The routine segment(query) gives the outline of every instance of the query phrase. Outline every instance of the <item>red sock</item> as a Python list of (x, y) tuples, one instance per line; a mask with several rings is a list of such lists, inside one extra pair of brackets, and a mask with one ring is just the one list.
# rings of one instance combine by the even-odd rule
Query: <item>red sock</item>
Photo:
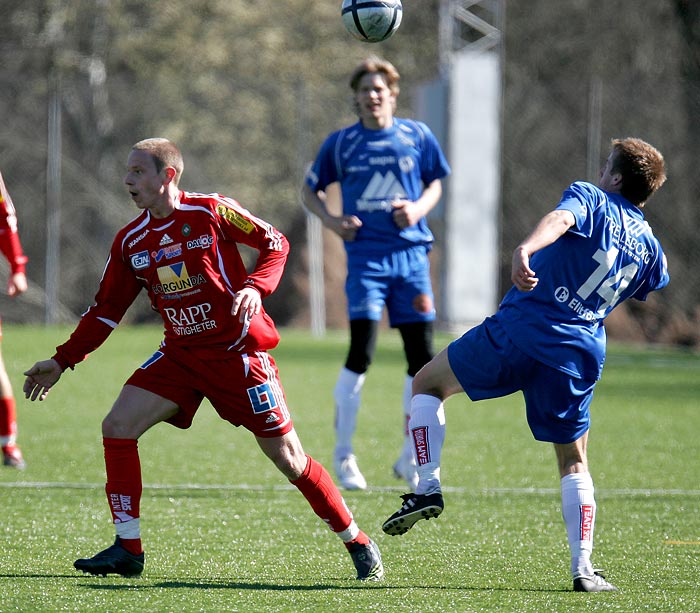
[[(137, 439), (120, 439), (103, 437), (103, 441), (107, 480), (105, 490), (112, 515), (114, 524), (120, 524), (140, 517), (140, 501), (142, 490), (141, 468), (138, 452)], [(131, 553), (137, 555), (142, 552), (141, 538), (121, 538), (121, 545)]]
[(2, 446), (14, 446), (17, 431), (16, 412), (16, 403), (13, 397), (0, 398), (0, 436), (3, 440)]
[[(298, 479), (291, 481), (307, 499), (314, 511), (323, 521), (327, 523), (333, 532), (339, 533), (349, 528), (353, 520), (352, 515), (345, 503), (343, 497), (325, 468), (311, 457), (307, 455), (307, 465), (304, 472)], [(353, 542), (362, 542), (365, 538), (364, 545), (370, 540), (361, 530)]]

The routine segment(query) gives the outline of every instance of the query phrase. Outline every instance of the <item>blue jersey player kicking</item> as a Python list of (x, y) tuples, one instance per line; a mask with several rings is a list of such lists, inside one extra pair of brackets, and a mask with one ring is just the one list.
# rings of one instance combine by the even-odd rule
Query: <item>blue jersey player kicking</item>
[[(412, 489), (417, 483), (416, 466), (407, 432), (413, 376), (433, 357), (433, 324), (435, 313), (428, 256), (433, 240), (425, 215), (437, 205), (442, 193), (441, 179), (451, 172), (436, 139), (425, 123), (394, 117), (399, 87), (399, 74), (391, 62), (371, 56), (356, 68), (350, 80), (358, 122), (328, 136), (305, 178), (303, 197), (307, 209), (321, 219), (324, 225), (343, 239), (347, 255), (346, 297), (350, 326), (350, 348), (334, 390), (336, 413), (336, 441), (334, 464), (340, 484), (347, 489), (366, 489), (366, 481), (358, 467), (352, 443), (364, 380), (375, 351), (378, 326), (386, 306), (390, 325), (400, 331), (408, 366), (403, 389), (403, 449), (394, 467), (395, 476), (406, 480)], [(328, 206), (340, 194), (342, 213)]]
[(592, 394), (602, 370), (606, 349), (604, 319), (617, 305), (629, 298), (644, 300), (650, 292), (663, 288), (669, 281), (665, 255), (641, 211), (646, 201), (666, 180), (663, 156), (653, 147), (638, 138), (613, 139), (610, 154), (600, 174), (599, 186), (577, 181), (566, 190), (556, 209), (544, 216), (529, 236), (513, 251), (511, 279), (513, 284), (495, 314), (451, 343), (414, 377), (409, 430), (416, 450), (419, 481), (414, 493), (403, 495), (404, 505), (383, 524), (383, 531), (391, 535), (403, 534), (422, 518), (438, 517), (444, 508), (440, 482), (440, 463), (445, 434), (444, 400), (463, 391), (473, 400), (495, 398), (519, 391), (524, 395), (528, 424), (536, 440), (554, 443), (561, 481), (562, 513), (568, 535), (574, 591), (588, 592), (612, 591), (617, 589), (593, 568), (591, 558), (596, 509), (593, 482), (587, 466), (587, 445)]

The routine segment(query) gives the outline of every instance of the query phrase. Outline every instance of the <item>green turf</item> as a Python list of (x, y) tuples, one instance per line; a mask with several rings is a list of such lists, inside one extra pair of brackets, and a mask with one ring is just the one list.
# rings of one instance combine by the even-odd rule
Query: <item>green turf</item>
[[(533, 440), (526, 427), (520, 396), (472, 404), (463, 396), (447, 402), (447, 439), (442, 461), (446, 508), (439, 521), (421, 522), (403, 537), (388, 537), (381, 532), (380, 523), (398, 507), (402, 486), (390, 475), (400, 442), (400, 398), (404, 366), (398, 338), (392, 331), (382, 331), (378, 353), (367, 382), (356, 441), (360, 464), (370, 484), (369, 491), (344, 493), (359, 525), (377, 541), (383, 553), (387, 576), (382, 583), (359, 584), (345, 549), (257, 449), (249, 433), (221, 422), (206, 403), (188, 432), (161, 425), (142, 436), (140, 447), (145, 486), (142, 504), (142, 528), (146, 550), (146, 569), (141, 579), (87, 577), (73, 571), (73, 559), (95, 553), (114, 539), (104, 494), (100, 423), (126, 376), (158, 346), (159, 330), (153, 327), (124, 327), (74, 372), (67, 372), (45, 402), (30, 404), (21, 397), (22, 370), (49, 355), (70, 329), (4, 325), (3, 352), (18, 395), (20, 441), (29, 465), (23, 473), (0, 469), (0, 611), (299, 611), (463, 612), (700, 611), (700, 468), (697, 438), (700, 431), (700, 356), (688, 352), (613, 347), (594, 401), (589, 455), (599, 503), (594, 560), (622, 590), (618, 594), (573, 594), (553, 450)], [(321, 342), (301, 331), (286, 330), (275, 354), (297, 428), (307, 451), (329, 467), (332, 456), (332, 388), (345, 352), (345, 333), (334, 333)]]

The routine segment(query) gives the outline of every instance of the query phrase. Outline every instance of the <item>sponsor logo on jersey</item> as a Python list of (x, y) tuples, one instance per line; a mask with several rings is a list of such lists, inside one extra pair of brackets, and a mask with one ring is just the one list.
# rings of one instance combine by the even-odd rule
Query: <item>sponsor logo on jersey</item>
[(129, 249), (130, 248), (137, 244), (139, 242), (150, 232), (147, 228), (146, 230), (139, 235), (131, 241), (128, 244)]
[(557, 302), (563, 303), (567, 303), (568, 308), (570, 309), (580, 318), (590, 322), (596, 320), (597, 318), (595, 314), (590, 308), (586, 307), (578, 297), (574, 296), (572, 297), (569, 289), (564, 286), (558, 286), (554, 292), (554, 297)]
[(180, 293), (191, 289), (199, 285), (205, 284), (206, 280), (203, 274), (199, 274), (190, 276), (184, 262), (178, 262), (167, 266), (159, 267), (157, 271), (160, 283), (153, 286), (152, 289), (155, 294), (169, 294)]
[(569, 289), (564, 286), (559, 286), (555, 291), (555, 298), (558, 302), (562, 302), (562, 303), (567, 301), (570, 295)]
[(569, 301), (567, 306), (582, 319), (591, 322), (597, 320), (596, 314), (592, 310), (586, 307), (578, 298), (574, 297)]
[(403, 173), (407, 173), (411, 172), (415, 165), (414, 159), (409, 156), (404, 156), (399, 159), (399, 166)]
[(623, 221), (623, 225), (618, 224), (613, 218), (607, 216), (606, 220), (612, 231), (613, 238), (615, 239), (620, 250), (632, 257), (638, 262), (641, 261), (647, 264), (651, 261), (652, 255), (645, 243), (639, 240), (639, 236), (643, 234), (649, 227), (646, 221), (635, 219), (625, 216)]
[(375, 166), (382, 166), (396, 163), (396, 157), (392, 155), (388, 156), (370, 156), (368, 160), (368, 164)]
[(166, 233), (161, 239), (159, 243), (160, 247), (161, 246), (167, 245), (173, 243), (173, 239)]
[(584, 541), (588, 541), (592, 540), (593, 524), (593, 505), (589, 504), (580, 505), (580, 540)]
[(152, 252), (151, 255), (156, 262), (160, 262), (164, 256), (166, 260), (172, 259), (178, 257), (182, 255), (182, 243), (177, 243), (172, 245), (171, 245)]
[(246, 389), (251, 403), (253, 413), (257, 414), (273, 410), (279, 406), (271, 387), (268, 382)]
[(228, 221), (249, 235), (254, 229), (254, 224), (249, 220), (235, 210), (226, 206), (219, 204), (217, 207), (217, 213)]
[(392, 171), (389, 171), (384, 175), (377, 170), (372, 177), (357, 202), (357, 207), (359, 211), (376, 211), (380, 210), (391, 211), (391, 203), (393, 200), (402, 199), (407, 197), (405, 190)]
[(187, 249), (196, 249), (198, 248), (205, 249), (213, 244), (213, 236), (209, 235), (203, 235), (195, 239), (187, 241), (186, 245)]
[(428, 444), (427, 427), (423, 426), (411, 430), (412, 437), (414, 442), (414, 448), (416, 452), (416, 458), (418, 465), (423, 465), (430, 462), (430, 453)]
[(173, 332), (180, 336), (187, 336), (199, 333), (216, 328), (217, 324), (215, 320), (208, 318), (213, 306), (209, 303), (203, 303), (181, 308), (166, 307), (162, 309), (163, 314), (172, 325)]
[(136, 270), (141, 270), (147, 268), (150, 264), (150, 259), (149, 255), (147, 251), (142, 251), (132, 255), (130, 259), (132, 267)]

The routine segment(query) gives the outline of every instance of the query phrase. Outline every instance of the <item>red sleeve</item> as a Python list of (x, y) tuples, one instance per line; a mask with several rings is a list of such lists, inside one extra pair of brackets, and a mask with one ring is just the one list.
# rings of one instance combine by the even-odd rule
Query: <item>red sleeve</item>
[(242, 286), (253, 286), (258, 290), (263, 298), (271, 294), (277, 287), (283, 274), (290, 247), (288, 241), (284, 235), (270, 224), (256, 217), (231, 198), (220, 197), (217, 206), (221, 226), (224, 236), (236, 242), (248, 245), (259, 252), (253, 271), (249, 274)]
[(72, 368), (103, 343), (120, 322), (123, 316), (142, 288), (141, 284), (130, 267), (125, 262), (122, 256), (120, 234), (113, 245), (95, 298), (95, 302), (83, 315), (75, 330), (67, 341), (56, 348), (56, 353), (53, 357), (63, 369)]
[(17, 229), (17, 219), (13, 203), (0, 173), (0, 250), (9, 262), (12, 274), (19, 273), (24, 273), (27, 259), (23, 252)]

